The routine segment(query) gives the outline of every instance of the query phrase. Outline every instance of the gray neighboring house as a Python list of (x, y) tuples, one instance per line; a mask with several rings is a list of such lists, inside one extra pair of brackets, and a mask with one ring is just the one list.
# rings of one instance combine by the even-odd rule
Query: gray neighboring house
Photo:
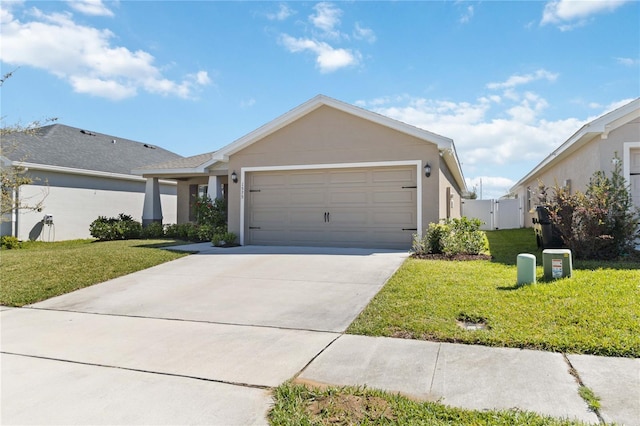
[(44, 198), (42, 211), (20, 211), (4, 217), (0, 229), (1, 235), (13, 235), (22, 240), (66, 240), (90, 237), (89, 224), (99, 216), (116, 216), (120, 213), (128, 214), (139, 220), (152, 217), (164, 219), (164, 223), (176, 223), (177, 186), (174, 181), (156, 181), (149, 200), (145, 202), (145, 192), (149, 186), (144, 178), (131, 174), (131, 170), (147, 164), (179, 160), (181, 156), (157, 146), (59, 124), (53, 124), (36, 129), (35, 134), (15, 133), (2, 138), (1, 167), (19, 165), (27, 167), (29, 176), (35, 179), (32, 184), (22, 186), (14, 196), (28, 203)]

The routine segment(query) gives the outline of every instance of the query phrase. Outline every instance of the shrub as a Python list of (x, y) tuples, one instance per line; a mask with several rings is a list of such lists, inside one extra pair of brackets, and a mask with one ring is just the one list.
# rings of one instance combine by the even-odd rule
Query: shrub
[(100, 216), (90, 224), (90, 232), (93, 237), (101, 241), (105, 241), (140, 238), (142, 234), (142, 227), (141, 223), (134, 220), (132, 216), (121, 213), (116, 217), (109, 218), (102, 216)]
[(221, 228), (217, 228), (211, 239), (212, 244), (215, 246), (220, 246), (231, 245), (235, 244), (237, 237), (235, 234), (226, 230), (226, 226)]
[(541, 182), (541, 193), (540, 202), (549, 212), (550, 221), (561, 231), (564, 244), (571, 249), (577, 259), (597, 259), (608, 260), (617, 258), (633, 251), (635, 239), (640, 237), (638, 226), (640, 219), (640, 211), (633, 205), (629, 189), (622, 175), (622, 165), (616, 154), (614, 158), (614, 169), (610, 179), (601, 171), (596, 171), (592, 176), (584, 193), (578, 191), (574, 194), (570, 194), (567, 189), (555, 185), (551, 195)]
[(462, 254), (470, 254), (475, 255), (487, 250), (488, 244), (485, 233), (479, 229), (482, 222), (477, 219), (471, 219), (464, 217), (458, 219), (456, 218), (443, 220), (439, 223), (432, 223), (430, 224), (424, 237), (420, 238), (418, 235), (414, 235), (413, 244), (413, 251), (417, 254), (444, 254), (448, 256), (452, 256)]
[(164, 233), (165, 237), (170, 238), (178, 238), (178, 235), (179, 225), (175, 224), (166, 224), (168, 225), (164, 225)]
[(165, 231), (162, 224), (158, 222), (152, 222), (142, 229), (142, 234), (141, 234), (143, 238), (161, 238), (165, 236)]
[(197, 225), (208, 225), (214, 228), (222, 226), (226, 226), (227, 221), (226, 212), (226, 203), (224, 199), (216, 199), (212, 200), (208, 195), (203, 195), (205, 196), (195, 198), (193, 205)]
[(2, 236), (0, 239), (0, 247), (6, 249), (17, 249), (21, 248), (21, 244), (17, 237), (11, 236), (5, 235), (7, 236)]

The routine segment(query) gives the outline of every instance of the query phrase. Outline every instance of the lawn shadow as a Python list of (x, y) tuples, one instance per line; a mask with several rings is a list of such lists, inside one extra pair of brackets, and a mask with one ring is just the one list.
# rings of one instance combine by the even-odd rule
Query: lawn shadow
[[(536, 243), (535, 234), (532, 228), (522, 228), (520, 229), (486, 231), (489, 248), (492, 258), (491, 262), (498, 263), (510, 266), (516, 266), (518, 254), (526, 253), (535, 255), (536, 259), (536, 265), (543, 266), (542, 249), (538, 248)], [(636, 270), (640, 269), (640, 253), (637, 252), (626, 259), (609, 261), (605, 260), (579, 260), (573, 259), (573, 270), (593, 270), (602, 269), (625, 270)], [(539, 282), (550, 282), (540, 279)]]

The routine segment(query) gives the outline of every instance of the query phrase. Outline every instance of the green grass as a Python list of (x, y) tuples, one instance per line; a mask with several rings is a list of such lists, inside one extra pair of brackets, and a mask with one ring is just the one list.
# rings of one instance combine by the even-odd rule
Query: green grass
[(296, 425), (375, 425), (379, 424), (396, 425), (451, 425), (498, 426), (502, 425), (553, 426), (584, 425), (584, 423), (538, 415), (534, 413), (516, 410), (494, 410), (478, 411), (455, 408), (432, 402), (418, 402), (399, 395), (375, 390), (351, 387), (330, 387), (323, 389), (312, 388), (302, 385), (286, 383), (275, 389), (274, 405), (269, 414), (270, 424), (275, 426)]
[(0, 304), (8, 306), (22, 306), (40, 301), (175, 259), (187, 255), (180, 253), (157, 249), (158, 247), (182, 244), (182, 242), (173, 240), (136, 240), (101, 242), (94, 242), (90, 240), (75, 240), (51, 243), (35, 242), (23, 243), (23, 249), (5, 250), (0, 251)]
[(599, 410), (601, 405), (600, 402), (600, 398), (589, 388), (585, 386), (580, 386), (579, 390), (579, 394), (587, 404), (590, 410), (595, 412)]
[[(573, 277), (541, 283), (543, 273), (539, 251), (535, 248), (535, 239), (530, 229), (487, 232), (493, 261), (453, 261), (408, 259), (348, 329), (348, 333), (378, 336), (390, 336), (496, 346), (539, 349), (552, 351), (613, 356), (640, 357), (640, 262), (574, 262)], [(534, 253), (538, 256), (537, 284), (517, 286), (516, 258), (518, 253)], [(482, 321), (488, 327), (484, 330), (465, 330), (458, 325), (458, 320), (471, 320)]]

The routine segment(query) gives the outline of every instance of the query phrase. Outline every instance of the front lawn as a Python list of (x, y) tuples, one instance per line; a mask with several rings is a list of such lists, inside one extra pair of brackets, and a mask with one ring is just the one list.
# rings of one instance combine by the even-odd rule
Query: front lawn
[[(462, 343), (537, 349), (562, 352), (631, 357), (640, 357), (640, 261), (608, 262), (586, 262), (574, 261), (573, 277), (549, 282), (542, 282), (543, 272), (540, 252), (536, 248), (532, 229), (519, 229), (487, 232), (493, 260), (457, 261), (408, 259), (348, 329), (348, 333), (378, 336), (389, 336)], [(517, 253), (537, 254), (537, 284), (516, 287), (517, 272), (516, 265)]]
[(174, 240), (136, 240), (101, 242), (90, 240), (75, 240), (51, 243), (27, 242), (22, 249), (4, 250), (0, 253), (0, 275), (1, 279), (0, 294), (0, 304), (8, 306), (22, 306), (43, 300), (166, 262), (186, 255), (186, 253), (178, 253), (160, 249), (157, 247), (184, 244)]
[(418, 402), (402, 396), (381, 391), (350, 387), (329, 387), (325, 389), (310, 388), (303, 385), (286, 383), (275, 389), (274, 405), (269, 414), (270, 424), (275, 426), (296, 425), (360, 425), (364, 424), (423, 425), (515, 426), (519, 425), (556, 426), (585, 425), (581, 422), (554, 418), (533, 413), (516, 410), (468, 410), (447, 406), (432, 402)]

